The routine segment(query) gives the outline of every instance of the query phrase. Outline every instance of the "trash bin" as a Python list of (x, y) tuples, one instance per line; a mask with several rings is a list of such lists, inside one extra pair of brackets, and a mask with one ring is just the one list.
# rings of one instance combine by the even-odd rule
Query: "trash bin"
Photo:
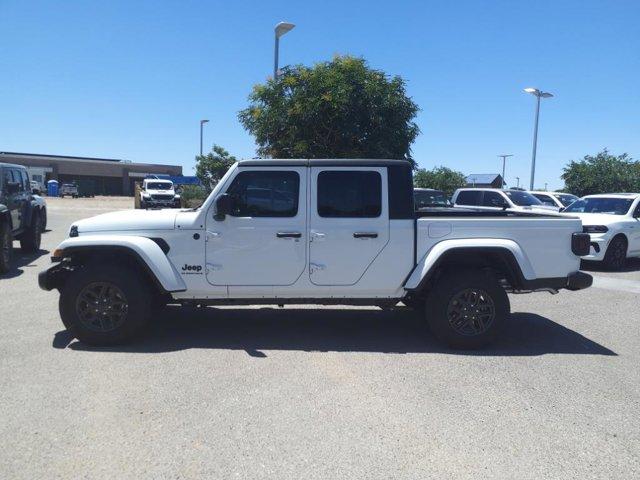
[(59, 183), (57, 180), (51, 180), (47, 181), (47, 195), (51, 197), (57, 197), (58, 195)]

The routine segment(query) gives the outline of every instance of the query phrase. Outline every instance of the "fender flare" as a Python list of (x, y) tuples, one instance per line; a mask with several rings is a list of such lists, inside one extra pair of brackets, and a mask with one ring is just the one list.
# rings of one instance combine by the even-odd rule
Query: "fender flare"
[(515, 281), (521, 284), (536, 278), (535, 272), (526, 254), (517, 242), (507, 239), (477, 238), (473, 239), (454, 239), (444, 240), (434, 245), (419, 261), (407, 279), (404, 286), (405, 290), (420, 290), (430, 278), (447, 259), (451, 254), (464, 253), (481, 255), (483, 254), (500, 255), (515, 276)]
[(65, 257), (74, 253), (83, 252), (91, 253), (103, 251), (116, 252), (120, 251), (125, 254), (133, 255), (161, 289), (166, 292), (174, 292), (185, 291), (187, 287), (180, 275), (168, 258), (163, 250), (163, 246), (167, 242), (156, 241), (147, 237), (124, 235), (88, 235), (88, 236), (68, 238), (58, 246), (57, 250), (63, 250), (62, 255)]

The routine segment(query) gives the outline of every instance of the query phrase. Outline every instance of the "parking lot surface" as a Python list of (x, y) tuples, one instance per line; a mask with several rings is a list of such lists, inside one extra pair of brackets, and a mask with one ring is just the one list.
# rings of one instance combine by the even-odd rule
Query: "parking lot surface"
[(583, 291), (510, 296), (513, 314), (505, 335), (490, 349), (465, 353), (443, 350), (425, 330), (418, 315), (405, 308), (389, 311), (372, 308), (298, 306), (188, 309), (167, 308), (146, 338), (125, 347), (90, 348), (68, 337), (57, 311), (58, 292), (39, 291), (36, 274), (49, 263), (49, 252), (64, 238), (74, 220), (133, 206), (132, 198), (100, 198), (92, 199), (49, 199), (49, 227), (38, 255), (18, 255), (16, 270), (0, 278), (0, 431), (0, 478), (152, 478), (273, 478), (277, 479), (376, 478), (519, 478), (640, 478), (640, 261), (632, 262), (623, 273), (593, 271), (594, 287)]

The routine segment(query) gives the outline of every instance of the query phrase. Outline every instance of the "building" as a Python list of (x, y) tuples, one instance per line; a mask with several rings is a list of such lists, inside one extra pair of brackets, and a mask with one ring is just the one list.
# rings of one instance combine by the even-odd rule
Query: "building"
[(466, 177), (467, 187), (497, 188), (502, 188), (502, 176), (499, 174), (472, 174)]
[(143, 179), (148, 175), (160, 174), (174, 176), (182, 176), (182, 166), (141, 163), (135, 163), (125, 160), (38, 154), (7, 152), (0, 152), (0, 162), (18, 164), (27, 167), (31, 178), (44, 186), (48, 180), (54, 179), (62, 183), (76, 182), (82, 187), (91, 191), (97, 195), (134, 195), (134, 183)]

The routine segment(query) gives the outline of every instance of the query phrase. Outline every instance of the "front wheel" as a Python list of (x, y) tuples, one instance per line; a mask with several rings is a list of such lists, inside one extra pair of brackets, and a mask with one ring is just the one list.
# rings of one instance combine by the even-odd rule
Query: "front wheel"
[(493, 341), (502, 329), (510, 312), (510, 306), (508, 296), (492, 273), (484, 270), (468, 269), (470, 270), (449, 270), (439, 278), (435, 287), (429, 294), (426, 303), (426, 316), (431, 329), (438, 339), (450, 347), (457, 349), (476, 349), (487, 345)]
[(62, 288), (59, 301), (59, 310), (64, 325), (73, 336), (81, 341), (90, 345), (112, 345), (126, 342), (134, 338), (144, 330), (148, 323), (150, 314), (151, 294), (144, 282), (136, 272), (126, 267), (98, 264), (81, 268), (72, 274)]
[(620, 236), (616, 236), (610, 243), (606, 251), (604, 259), (604, 263), (607, 268), (613, 270), (620, 270), (625, 266), (627, 253), (627, 243), (624, 237)]

